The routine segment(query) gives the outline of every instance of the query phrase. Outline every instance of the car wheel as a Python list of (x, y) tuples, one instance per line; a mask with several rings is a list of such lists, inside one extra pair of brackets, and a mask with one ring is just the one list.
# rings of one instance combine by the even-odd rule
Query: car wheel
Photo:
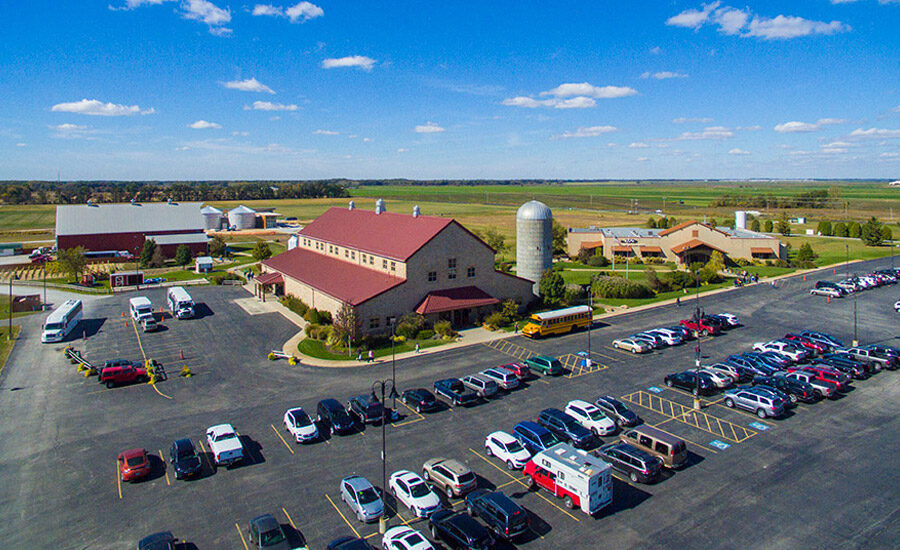
[(467, 513), (472, 517), (476, 517), (476, 512), (472, 506), (467, 504), (466, 509), (467, 509)]
[(673, 382), (670, 378), (669, 380), (666, 380), (665, 383), (668, 387), (673, 387)]
[(330, 428), (330, 435), (335, 435), (335, 429), (333, 425)]
[(623, 419), (618, 419), (617, 421), (616, 419), (616, 424), (619, 428), (623, 428), (625, 427), (625, 423)]
[(798, 397), (795, 395), (790, 393), (789, 398), (791, 402), (791, 403), (796, 404), (798, 401)]
[(433, 526), (432, 526), (430, 530), (431, 530), (432, 538), (435, 540), (439, 540), (437, 528)]
[(730, 398), (726, 398), (724, 401), (724, 403), (727, 407), (732, 408), (734, 408), (735, 405), (733, 400)]
[(564, 506), (568, 509), (570, 510), (574, 508), (574, 503), (571, 497), (567, 495), (564, 499)]
[(601, 434), (597, 428), (591, 428), (591, 430), (592, 434), (596, 437), (600, 437)]
[(534, 479), (530, 476), (529, 475), (526, 481), (526, 485), (529, 490), (531, 490), (535, 488), (535, 484)]
[(629, 476), (630, 480), (635, 483), (638, 481), (638, 477), (636, 473), (635, 472), (631, 472)]
[(358, 513), (357, 516), (358, 521), (362, 523), (365, 521), (361, 513)]
[(430, 480), (430, 476), (428, 471), (427, 470), (423, 470), (423, 477), (426, 481)]
[(454, 498), (453, 497), (454, 495), (453, 490), (451, 486), (447, 486), (445, 489), (445, 493), (448, 499)]
[(415, 409), (417, 413), (421, 413), (421, 405), (416, 405), (416, 409)]
[(507, 462), (506, 462), (508, 470), (513, 471), (511, 470), (515, 470), (515, 466), (513, 462), (511, 460), (507, 460)]
[(699, 395), (699, 391), (697, 387), (693, 388), (691, 393), (695, 396), (697, 396)]
[(763, 409), (758, 409), (756, 412), (757, 416), (758, 416), (763, 419), (767, 418), (767, 414), (765, 410)]
[(634, 355), (635, 354), (637, 353), (637, 349), (633, 347), (632, 346), (631, 351)]
[(402, 402), (406, 404), (408, 404), (408, 398), (407, 396), (403, 396), (401, 399)]
[(701, 336), (704, 337), (705, 337), (709, 334), (708, 330), (705, 329), (701, 331)]
[(109, 389), (111, 389), (114, 387), (114, 383), (111, 381), (107, 381), (106, 383), (106, 387)]
[(493, 452), (490, 447), (486, 445), (485, 447), (486, 453), (488, 456), (492, 457), (494, 456)]

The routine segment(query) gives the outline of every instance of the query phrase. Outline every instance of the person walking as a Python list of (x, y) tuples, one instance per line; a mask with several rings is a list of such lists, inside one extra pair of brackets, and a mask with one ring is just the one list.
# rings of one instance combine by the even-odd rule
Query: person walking
[(368, 361), (370, 362), (374, 362), (374, 354), (373, 350), (370, 349), (368, 352)]
[(676, 299), (676, 306), (679, 307), (680, 307), (680, 296), (677, 296)]
[(358, 362), (362, 362), (362, 352), (360, 351), (358, 351), (357, 360)]
[(420, 350), (420, 346), (418, 342), (417, 342), (415, 346), (415, 353), (418, 354)]

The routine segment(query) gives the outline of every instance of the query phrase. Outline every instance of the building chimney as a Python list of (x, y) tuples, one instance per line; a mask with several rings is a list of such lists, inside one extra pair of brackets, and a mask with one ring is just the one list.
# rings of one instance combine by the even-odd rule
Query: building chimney
[(418, 205), (415, 205), (413, 209), (413, 217), (416, 218), (420, 216), (420, 209)]
[(376, 214), (380, 214), (384, 212), (386, 212), (385, 204), (383, 199), (379, 198), (376, 202), (375, 207), (375, 212)]
[(353, 200), (349, 201), (348, 209), (352, 211), (355, 207), (355, 204)]

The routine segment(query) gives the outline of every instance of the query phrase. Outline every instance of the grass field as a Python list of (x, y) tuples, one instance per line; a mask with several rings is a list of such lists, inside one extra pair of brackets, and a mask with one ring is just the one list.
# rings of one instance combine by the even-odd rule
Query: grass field
[(9, 334), (8, 327), (4, 326), (0, 331), (0, 370), (1, 372), (9, 355), (15, 343), (20, 331), (20, 327), (16, 325), (13, 325), (12, 330), (12, 338), (8, 339)]
[[(309, 356), (321, 359), (330, 360), (356, 360), (356, 354), (338, 353), (333, 353), (325, 346), (324, 342), (309, 338), (300, 341), (298, 345), (298, 350), (302, 353)], [(451, 343), (453, 340), (426, 339), (428, 340), (416, 340), (399, 343), (394, 344), (393, 352), (396, 354), (414, 351), (417, 341), (421, 349), (429, 348)], [(391, 345), (389, 343), (373, 349), (373, 354), (375, 358), (379, 358), (390, 357), (392, 353)], [(367, 350), (362, 356), (367, 357)]]

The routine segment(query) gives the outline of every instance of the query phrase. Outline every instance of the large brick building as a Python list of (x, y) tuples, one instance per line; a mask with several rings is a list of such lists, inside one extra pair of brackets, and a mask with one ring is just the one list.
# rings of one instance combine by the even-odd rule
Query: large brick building
[(263, 274), (256, 279), (264, 289), (295, 296), (310, 306), (334, 314), (346, 303), (356, 309), (365, 333), (388, 332), (391, 321), (411, 311), (421, 313), (428, 321), (448, 320), (458, 327), (473, 323), (491, 312), (504, 300), (512, 299), (524, 307), (533, 299), (532, 282), (494, 269), (495, 251), (453, 219), (437, 217), (355, 209), (331, 208), (299, 232), (296, 248), (262, 262)]

